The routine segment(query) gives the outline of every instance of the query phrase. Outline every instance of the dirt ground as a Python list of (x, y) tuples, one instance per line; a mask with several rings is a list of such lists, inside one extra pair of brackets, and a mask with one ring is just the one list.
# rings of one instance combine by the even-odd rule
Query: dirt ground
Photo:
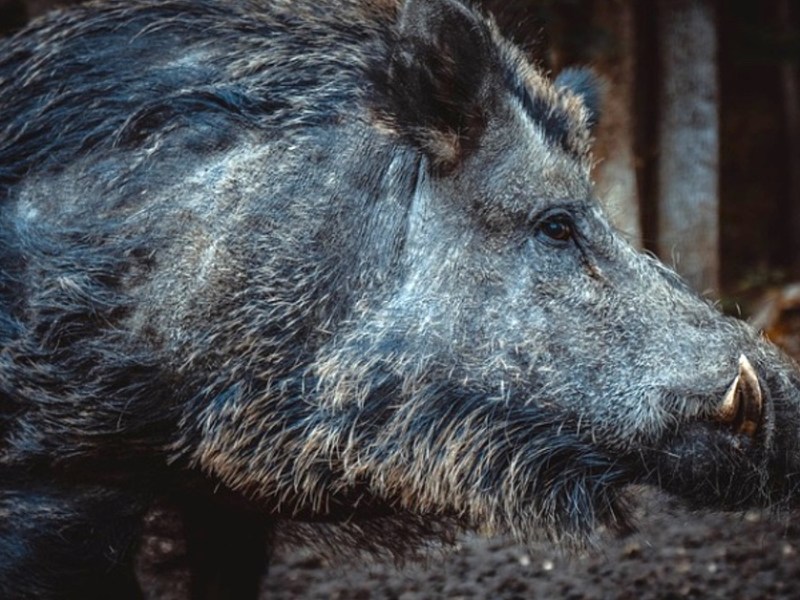
[[(641, 489), (637, 514), (639, 532), (622, 539), (605, 538), (599, 550), (570, 558), (544, 542), (528, 549), (505, 540), (466, 537), (457, 549), (422, 563), (407, 564), (402, 569), (390, 564), (363, 564), (343, 558), (339, 564), (329, 564), (307, 549), (279, 549), (262, 586), (261, 600), (328, 599), (334, 600), (513, 599), (601, 599), (662, 600), (683, 598), (740, 600), (800, 599), (800, 524), (789, 514), (775, 516), (752, 511), (744, 514), (690, 513), (672, 500)], [(139, 572), (148, 598), (166, 600), (185, 598), (187, 581), (183, 548), (170, 540), (170, 521), (155, 517), (144, 545)]]

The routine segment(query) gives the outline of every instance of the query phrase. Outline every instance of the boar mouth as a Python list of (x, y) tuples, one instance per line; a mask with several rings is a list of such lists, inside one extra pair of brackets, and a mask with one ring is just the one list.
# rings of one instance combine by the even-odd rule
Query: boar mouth
[(715, 508), (725, 510), (741, 510), (758, 506), (771, 506), (787, 501), (798, 489), (790, 468), (775, 451), (775, 432), (774, 396), (789, 392), (780, 383), (762, 380), (748, 358), (743, 354), (739, 357), (737, 373), (718, 404), (703, 418), (690, 420), (666, 435), (654, 448), (652, 453), (645, 452), (642, 456), (649, 473), (643, 482), (652, 484), (681, 498), (694, 508)]
[(725, 394), (722, 404), (713, 416), (714, 420), (730, 427), (734, 433), (754, 437), (758, 430), (762, 419), (763, 401), (763, 396), (758, 377), (754, 368), (743, 353), (738, 360), (738, 373)]

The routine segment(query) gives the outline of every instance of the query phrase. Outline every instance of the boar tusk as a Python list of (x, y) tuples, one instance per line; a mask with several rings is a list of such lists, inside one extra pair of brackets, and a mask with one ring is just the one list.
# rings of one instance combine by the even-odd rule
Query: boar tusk
[(741, 355), (738, 364), (739, 372), (726, 393), (721, 406), (717, 413), (717, 418), (724, 423), (731, 425), (735, 433), (740, 433), (751, 436), (757, 431), (761, 416), (763, 400), (757, 374), (746, 356)]
[(745, 356), (741, 355), (739, 361), (739, 388), (743, 400), (742, 423), (740, 429), (741, 432), (751, 436), (755, 434), (761, 420), (763, 400), (762, 393), (758, 377), (755, 370)]
[(733, 423), (738, 412), (740, 397), (738, 388), (739, 384), (740, 376), (738, 374), (728, 389), (726, 393), (722, 404), (716, 415), (721, 422), (725, 423)]

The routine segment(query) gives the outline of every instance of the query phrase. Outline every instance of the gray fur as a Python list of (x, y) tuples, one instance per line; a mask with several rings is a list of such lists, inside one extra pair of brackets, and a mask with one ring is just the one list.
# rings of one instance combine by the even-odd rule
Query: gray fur
[[(45, 534), (66, 524), (90, 531), (98, 513), (130, 500), (120, 546), (131, 543), (142, 511), (152, 499), (206, 480), (305, 541), (397, 554), (412, 551), (428, 538), (449, 539), (462, 528), (583, 545), (601, 525), (628, 528), (625, 489), (630, 483), (658, 483), (694, 504), (731, 508), (793, 502), (799, 465), (797, 369), (745, 324), (721, 315), (660, 263), (635, 251), (611, 228), (594, 196), (589, 176), (590, 115), (579, 93), (550, 84), (484, 17), (451, 0), (441, 0), (443, 22), (417, 2), (240, 2), (102, 2), (44, 20), (0, 45), (0, 301), (0, 593), (57, 595), (82, 588), (97, 562), (71, 565), (69, 543), (31, 540), (15, 524), (34, 517)], [(744, 352), (759, 372), (768, 398), (763, 422), (753, 440), (731, 432), (712, 418)], [(55, 565), (49, 581), (22, 576), (26, 564), (45, 560)], [(459, 58), (482, 47), (480, 77), (467, 76)], [(545, 233), (554, 219), (568, 222), (572, 236), (560, 241)], [(437, 77), (461, 87), (463, 102), (449, 103)], [(72, 498), (61, 515), (43, 510), (59, 498)], [(426, 100), (402, 97), (410, 80)], [(116, 537), (99, 527), (98, 544)]]

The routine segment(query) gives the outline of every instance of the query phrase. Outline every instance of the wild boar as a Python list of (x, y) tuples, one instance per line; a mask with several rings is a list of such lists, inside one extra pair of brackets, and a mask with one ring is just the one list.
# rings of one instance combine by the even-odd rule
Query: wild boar
[(399, 554), (465, 529), (581, 545), (601, 526), (627, 528), (626, 489), (633, 482), (657, 484), (695, 504), (734, 510), (754, 505), (795, 504), (799, 463), (800, 393), (797, 368), (746, 324), (722, 315), (658, 261), (637, 252), (608, 224), (589, 180), (591, 125), (598, 118), (592, 78), (575, 70), (552, 83), (479, 12), (457, 0), (294, 1), (136, 0), (93, 3), (36, 22), (0, 44), (0, 591), (2, 597), (136, 596), (130, 557), (144, 512), (158, 498), (176, 494), (215, 504), (268, 530), (290, 521), (308, 542)]

